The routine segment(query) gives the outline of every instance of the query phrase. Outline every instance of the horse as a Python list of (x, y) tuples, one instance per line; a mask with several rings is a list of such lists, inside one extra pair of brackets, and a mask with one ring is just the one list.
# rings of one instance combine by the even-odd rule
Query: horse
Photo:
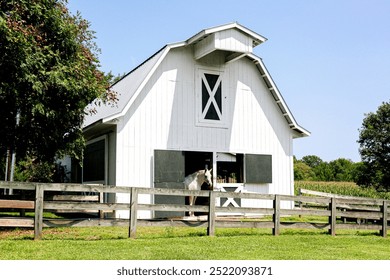
[[(205, 170), (199, 170), (185, 177), (184, 182), (185, 189), (192, 190), (201, 190), (201, 186), (205, 183), (208, 184), (210, 189), (212, 188), (212, 175), (211, 173), (212, 169), (210, 169), (210, 170), (206, 168)], [(191, 206), (195, 204), (196, 196), (190, 196), (189, 199), (189, 205)], [(194, 213), (195, 212), (191, 211), (189, 212), (190, 216), (194, 216)]]

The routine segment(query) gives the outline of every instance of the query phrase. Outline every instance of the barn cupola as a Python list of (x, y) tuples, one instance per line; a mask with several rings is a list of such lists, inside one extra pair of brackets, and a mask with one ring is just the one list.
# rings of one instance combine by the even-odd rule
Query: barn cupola
[(266, 38), (235, 22), (235, 23), (228, 24), (203, 30), (194, 36), (187, 40), (187, 44), (194, 46), (194, 58), (198, 60), (216, 52), (223, 53), (226, 62), (231, 62), (240, 58), (252, 52), (253, 48), (267, 40)]

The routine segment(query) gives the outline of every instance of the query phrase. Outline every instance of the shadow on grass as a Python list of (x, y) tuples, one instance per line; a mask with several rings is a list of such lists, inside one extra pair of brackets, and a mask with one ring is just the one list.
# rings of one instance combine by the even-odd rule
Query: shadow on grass
[[(68, 227), (60, 227), (58, 228), (43, 228), (42, 240), (64, 240), (87, 241), (110, 240), (128, 240), (128, 227), (86, 227), (82, 228)], [(192, 228), (158, 227), (140, 227), (137, 231), (137, 240), (180, 238), (207, 237), (207, 228), (201, 228), (196, 229)], [(244, 229), (232, 228), (218, 229), (217, 227), (215, 237), (234, 237), (257, 236), (262, 237), (266, 236), (273, 237), (271, 229), (266, 229), (248, 228)], [(7, 228), (0, 228), (0, 240), (34, 240), (34, 229), (18, 228), (13, 229)], [(303, 229), (282, 229), (279, 236), (330, 236), (327, 230)], [(380, 236), (379, 231), (366, 231), (340, 230), (336, 232), (336, 236)]]

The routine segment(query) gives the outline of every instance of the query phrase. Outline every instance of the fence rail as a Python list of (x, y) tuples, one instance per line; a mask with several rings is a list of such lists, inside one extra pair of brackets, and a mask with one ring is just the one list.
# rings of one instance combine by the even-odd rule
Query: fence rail
[[(295, 196), (284, 195), (207, 191), (195, 191), (172, 189), (106, 186), (98, 185), (55, 184), (0, 182), (0, 189), (9, 189), (29, 191), (34, 194), (33, 201), (23, 200), (0, 199), (0, 211), (7, 209), (28, 209), (34, 212), (34, 218), (18, 217), (0, 217), (0, 227), (34, 227), (34, 239), (42, 239), (42, 227), (54, 227), (73, 226), (77, 227), (96, 226), (113, 226), (122, 225), (129, 227), (129, 238), (136, 238), (137, 226), (179, 226), (202, 227), (207, 228), (208, 235), (215, 235), (215, 228), (229, 228), (233, 227), (250, 228), (271, 228), (273, 235), (279, 235), (281, 229), (292, 228), (325, 229), (332, 235), (336, 235), (336, 229), (363, 229), (378, 230), (383, 237), (387, 237), (389, 201), (381, 199), (332, 197)], [(129, 211), (129, 219), (43, 219), (44, 211), (91, 211), (109, 212), (120, 210)], [(208, 198), (208, 205), (146, 204), (140, 203), (139, 194), (175, 196), (188, 196), (192, 195)], [(137, 219), (137, 213), (144, 210), (151, 211), (171, 211), (202, 212), (207, 213), (207, 219), (198, 218), (194, 220), (174, 218), (168, 219)], [(272, 201), (272, 208), (238, 207), (223, 207), (217, 206), (216, 201), (221, 197), (226, 198), (255, 199), (261, 201)], [(101, 198), (103, 193), (126, 193), (130, 195), (129, 203), (106, 203), (78, 195), (74, 195), (75, 192), (82, 192), (99, 193)], [(240, 213), (272, 216), (272, 221), (248, 219), (221, 219), (219, 214)], [(327, 222), (284, 222), (282, 218), (291, 215), (326, 217)], [(281, 208), (281, 201), (291, 201), (300, 206), (293, 209), (287, 209)], [(346, 220), (340, 224), (339, 218), (366, 219), (366, 223), (353, 223)], [(56, 201), (48, 200), (48, 197), (57, 197)], [(61, 194), (49, 195), (53, 192), (61, 192)], [(64, 201), (72, 198), (79, 201)], [(63, 194), (69, 192), (73, 194)]]

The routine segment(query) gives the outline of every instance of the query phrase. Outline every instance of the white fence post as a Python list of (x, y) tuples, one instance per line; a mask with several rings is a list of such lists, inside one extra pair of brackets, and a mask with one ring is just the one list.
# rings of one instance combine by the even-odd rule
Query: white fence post
[(131, 188), (130, 199), (130, 204), (129, 223), (129, 237), (135, 239), (136, 237), (137, 217), (138, 197), (138, 192), (137, 188), (133, 187)]

